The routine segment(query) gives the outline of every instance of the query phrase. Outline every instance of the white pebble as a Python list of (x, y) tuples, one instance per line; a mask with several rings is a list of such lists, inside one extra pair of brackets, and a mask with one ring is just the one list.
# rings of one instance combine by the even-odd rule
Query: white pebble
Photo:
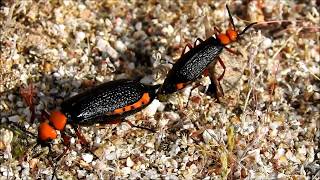
[(172, 146), (170, 153), (170, 155), (174, 156), (178, 154), (181, 150), (181, 148), (177, 145), (176, 144)]
[(146, 143), (145, 146), (146, 147), (153, 149), (155, 144), (154, 143), (153, 141), (150, 141)]
[(93, 155), (88, 153), (86, 153), (82, 155), (82, 159), (87, 163), (91, 163), (93, 159)]
[(151, 75), (146, 75), (148, 76), (145, 76), (139, 81), (143, 84), (151, 84), (153, 81), (153, 76)]
[(285, 154), (285, 149), (281, 148), (280, 147), (277, 151), (277, 152), (274, 157), (274, 159), (278, 159)]
[(124, 29), (123, 24), (123, 20), (121, 18), (117, 18), (115, 21), (115, 26), (114, 31), (120, 34)]
[(167, 26), (162, 29), (162, 32), (167, 35), (171, 35), (174, 31), (174, 28), (170, 25)]
[(261, 46), (262, 49), (264, 50), (270, 48), (272, 45), (272, 40), (269, 38), (265, 38), (262, 43)]
[(81, 31), (76, 33), (76, 39), (75, 37), (76, 41), (75, 39), (77, 45), (78, 44), (83, 40), (84, 40), (84, 39), (86, 36), (87, 35), (83, 32)]
[(102, 51), (106, 51), (106, 47), (108, 43), (108, 42), (100, 37), (100, 39), (98, 36), (97, 44), (98, 45), (96, 45), (99, 50)]
[(94, 78), (99, 82), (103, 82), (104, 80), (104, 76), (101, 76), (99, 75)]
[(270, 123), (270, 125), (269, 125), (272, 130), (276, 130), (280, 125), (280, 122), (275, 121), (275, 122)]
[(178, 35), (174, 38), (175, 42), (176, 43), (180, 43), (181, 41), (181, 37), (182, 36)]
[(128, 69), (132, 70), (135, 69), (135, 64), (131, 62), (131, 63), (128, 64)]
[(17, 107), (21, 107), (20, 108), (25, 106), (24, 102), (22, 101), (17, 101), (16, 104)]
[(154, 99), (150, 105), (149, 105), (143, 110), (143, 114), (149, 117), (151, 117), (155, 115), (157, 111), (158, 108), (161, 104), (159, 100), (155, 99), (155, 101)]
[(160, 105), (159, 105), (157, 110), (160, 112), (164, 111), (165, 107), (165, 106), (163, 102), (160, 102)]
[(307, 153), (305, 146), (301, 146), (303, 147), (298, 148), (298, 153), (304, 155), (308, 154)]
[(118, 40), (115, 42), (115, 49), (116, 49), (121, 52), (122, 52), (126, 51), (127, 47), (126, 46), (122, 41)]
[(15, 122), (15, 123), (19, 122), (20, 118), (18, 115), (16, 115), (8, 117), (8, 120), (11, 122)]
[(83, 55), (80, 59), (81, 63), (85, 64), (86, 63), (87, 63), (89, 59), (87, 55)]
[(5, 16), (8, 16), (10, 12), (10, 8), (8, 7), (3, 7), (2, 11)]
[(97, 160), (95, 165), (94, 166), (95, 169), (100, 170), (106, 170), (107, 168), (106, 164), (102, 162), (99, 160)]
[(288, 150), (285, 155), (286, 157), (286, 158), (295, 163), (301, 163), (301, 161), (296, 157), (294, 155), (291, 150)]
[(13, 101), (15, 96), (13, 94), (9, 94), (8, 96), (8, 100), (10, 100), (12, 102)]
[(16, 53), (12, 56), (13, 61), (14, 60), (18, 60), (20, 57), (20, 55)]
[(105, 23), (106, 27), (111, 28), (113, 28), (113, 24), (110, 19), (106, 18), (105, 21)]
[(129, 156), (126, 161), (126, 163), (127, 167), (131, 167), (135, 164), (131, 159)]
[(94, 140), (94, 146), (99, 146), (101, 142), (101, 137), (100, 136), (96, 136)]
[(54, 77), (59, 79), (61, 76), (58, 72), (54, 72), (53, 75)]
[(116, 59), (120, 56), (119, 55), (117, 51), (112, 47), (111, 46), (107, 41), (106, 47), (106, 51), (111, 58)]
[(150, 155), (153, 153), (154, 153), (154, 149), (150, 148), (151, 149), (147, 149), (147, 152), (146, 150), (145, 154)]
[(106, 160), (113, 160), (117, 159), (117, 157), (115, 152), (112, 152), (110, 153), (105, 156)]
[(121, 169), (123, 170), (122, 171), (123, 175), (129, 175), (131, 172), (131, 168), (129, 167), (125, 167)]
[(86, 175), (86, 171), (84, 170), (77, 170), (77, 174), (79, 179), (81, 179), (85, 177)]
[(86, 6), (83, 4), (79, 4), (78, 7), (79, 10), (82, 11), (86, 9)]
[(70, 144), (75, 144), (75, 142), (76, 142), (74, 137), (71, 137), (70, 140)]
[(142, 24), (143, 23), (139, 22), (135, 24), (135, 28), (138, 32), (139, 31), (142, 29)]

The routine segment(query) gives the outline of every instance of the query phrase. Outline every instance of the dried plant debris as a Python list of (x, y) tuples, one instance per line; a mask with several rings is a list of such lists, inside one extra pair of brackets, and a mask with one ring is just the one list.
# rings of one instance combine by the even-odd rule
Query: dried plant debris
[[(320, 153), (319, 149), (320, 125), (320, 23), (319, 7), (316, 0), (306, 1), (208, 1), (204, 0), (192, 1), (83, 1), (62, 0), (58, 1), (0, 1), (0, 111), (1, 115), (0, 138), (0, 179), (33, 179), (54, 177), (65, 179), (126, 179), (279, 179), (320, 179)], [(243, 56), (236, 56), (225, 51), (220, 55), (228, 69), (221, 85), (225, 95), (219, 101), (203, 93), (209, 81), (204, 78), (198, 81), (203, 85), (194, 89), (190, 86), (179, 92), (169, 96), (165, 102), (155, 101), (143, 111), (127, 118), (136, 124), (156, 128), (156, 134), (140, 129), (132, 128), (127, 124), (85, 127), (80, 129), (88, 142), (89, 151), (80, 144), (76, 136), (72, 136), (69, 146), (63, 145), (61, 138), (53, 142), (50, 149), (36, 145), (37, 128), (42, 111), (57, 108), (62, 100), (102, 82), (122, 78), (140, 78), (145, 83), (161, 84), (173, 62), (179, 58), (185, 45), (194, 41), (198, 37), (205, 39), (215, 26), (225, 30), (228, 26), (228, 16), (225, 7), (227, 2), (235, 18), (235, 23), (240, 29), (250, 22), (258, 21), (257, 25), (238, 42), (231, 45), (231, 49), (237, 49)], [(222, 73), (222, 69), (218, 64), (215, 68), (217, 74)], [(73, 134), (72, 129), (68, 127), (68, 131)]]

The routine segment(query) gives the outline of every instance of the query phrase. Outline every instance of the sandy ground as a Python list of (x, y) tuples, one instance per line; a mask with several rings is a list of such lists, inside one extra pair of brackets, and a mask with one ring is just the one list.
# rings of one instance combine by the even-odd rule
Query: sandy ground
[[(84, 179), (274, 179), (313, 179), (320, 178), (319, 126), (320, 116), (320, 94), (319, 1), (212, 1), (201, 0), (195, 1), (132, 1), (128, 2), (116, 1), (33, 1), (25, 0), (16, 2), (9, 0), (0, 2), (0, 108), (1, 112), (0, 141), (0, 179), (39, 178)], [(72, 136), (70, 145), (64, 146), (60, 137), (52, 143), (51, 151), (46, 147), (41, 147), (36, 144), (36, 136), (42, 110), (57, 109), (62, 101), (97, 84), (116, 79), (127, 78), (142, 78), (142, 83), (161, 84), (173, 62), (179, 58), (186, 43), (193, 43), (197, 37), (204, 39), (211, 35), (214, 25), (223, 30), (228, 28), (229, 20), (225, 6), (229, 4), (237, 28), (241, 30), (252, 21), (259, 23), (230, 47), (241, 52), (243, 56), (237, 56), (225, 51), (220, 55), (227, 67), (226, 75), (221, 83), (225, 94), (219, 101), (203, 92), (209, 80), (204, 77), (197, 81), (204, 85), (194, 89), (190, 86), (179, 92), (168, 96), (165, 102), (154, 100), (152, 104), (141, 112), (127, 118), (138, 125), (156, 128), (156, 133), (130, 127), (127, 123), (115, 125), (83, 127), (81, 131), (85, 137), (92, 152), (80, 145), (77, 136)], [(216, 65), (215, 74), (223, 72), (220, 65)], [(192, 89), (191, 98), (187, 97)]]

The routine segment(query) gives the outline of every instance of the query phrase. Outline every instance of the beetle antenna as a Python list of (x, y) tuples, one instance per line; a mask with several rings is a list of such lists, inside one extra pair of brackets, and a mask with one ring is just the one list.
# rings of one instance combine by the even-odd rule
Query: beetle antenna
[(242, 32), (238, 34), (239, 36), (243, 34), (251, 27), (256, 24), (257, 24), (257, 22), (253, 22), (255, 23), (252, 23), (245, 27), (245, 28)]
[(229, 8), (227, 4), (226, 6), (229, 16), (229, 18), (234, 30), (236, 30), (232, 16)]

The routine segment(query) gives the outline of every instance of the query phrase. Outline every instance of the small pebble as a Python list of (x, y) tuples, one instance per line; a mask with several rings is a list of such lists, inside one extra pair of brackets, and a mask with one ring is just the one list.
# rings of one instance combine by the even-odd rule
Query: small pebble
[(85, 177), (87, 173), (85, 170), (77, 170), (77, 175), (79, 179), (81, 179)]
[(135, 25), (135, 29), (138, 31), (140, 31), (142, 28), (142, 23), (141, 22), (137, 22)]
[(153, 100), (151, 104), (150, 104), (143, 110), (143, 114), (149, 117), (153, 117), (156, 113), (158, 108), (159, 108), (161, 104), (159, 100), (155, 99), (156, 100)]
[(115, 42), (115, 49), (121, 52), (125, 52), (127, 49), (126, 45), (122, 42), (122, 41), (118, 40)]
[(81, 31), (82, 32), (77, 32), (76, 35), (76, 39), (75, 37), (76, 44), (80, 44), (80, 42), (84, 40), (86, 36), (86, 34), (85, 33)]
[(20, 120), (21, 119), (20, 116), (16, 115), (8, 117), (8, 120), (11, 122), (18, 123)]
[(107, 159), (105, 160), (113, 160), (117, 159), (117, 156), (115, 152), (110, 152), (112, 153), (106, 154), (105, 158)]
[(262, 41), (261, 47), (264, 51), (265, 50), (271, 47), (272, 47), (272, 40), (271, 39), (266, 37), (265, 39), (264, 37), (263, 43)]
[(132, 158), (128, 157), (126, 163), (127, 167), (132, 167), (135, 163), (130, 159)]

